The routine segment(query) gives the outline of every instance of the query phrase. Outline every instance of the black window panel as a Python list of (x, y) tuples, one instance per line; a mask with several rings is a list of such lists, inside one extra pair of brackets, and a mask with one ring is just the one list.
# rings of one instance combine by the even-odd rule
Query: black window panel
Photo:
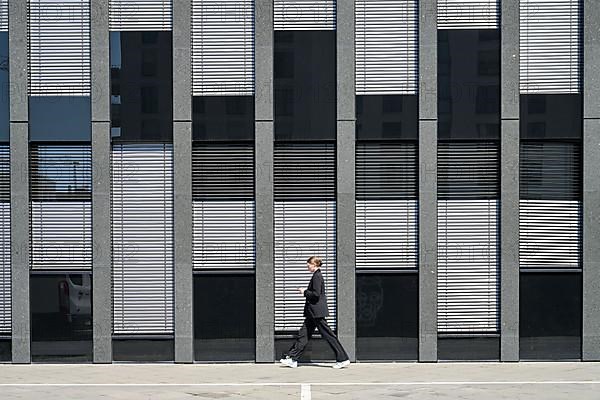
[(275, 116), (275, 140), (335, 140), (336, 134), (336, 56), (335, 31), (307, 31), (275, 31), (274, 70)]
[(531, 141), (523, 141), (520, 146), (520, 198), (528, 200), (582, 200), (582, 152), (580, 143)]
[(172, 142), (173, 119), (172, 72), (172, 32), (167, 31), (153, 32), (123, 31), (125, 32), (110, 32), (111, 98), (111, 135), (113, 141), (136, 142)]
[(0, 142), (9, 140), (9, 129), (10, 125), (9, 110), (9, 98), (10, 100), (9, 85), (8, 56), (9, 55), (8, 48), (8, 32), (0, 32), (0, 86), (1, 90), (0, 97)]
[(500, 30), (453, 29), (451, 30), (438, 30), (438, 138), (443, 139), (499, 139), (500, 129)]
[(461, 338), (455, 337), (438, 337), (438, 360), (469, 361), (486, 361), (499, 360), (500, 354), (500, 339), (497, 337), (465, 337)]
[(113, 361), (120, 361), (149, 362), (170, 361), (174, 361), (174, 339), (113, 339), (112, 343)]
[(91, 141), (91, 106), (90, 97), (86, 96), (29, 96), (29, 137), (30, 141)]
[(418, 273), (402, 274), (362, 273), (356, 275), (356, 323), (357, 333), (356, 344), (357, 358), (364, 361), (373, 360), (418, 360), (418, 302)]
[(520, 277), (519, 317), (520, 339), (520, 358), (524, 360), (531, 359), (581, 359), (582, 312), (582, 277), (580, 272), (569, 273), (543, 272), (522, 272)]
[(406, 139), (413, 140), (418, 140), (418, 95), (362, 95), (356, 97), (356, 104), (357, 116), (356, 127), (356, 140)]
[(12, 359), (12, 340), (9, 338), (0, 338), (0, 362), (10, 362)]
[(581, 139), (583, 127), (582, 108), (582, 94), (543, 94), (537, 95), (529, 94), (527, 95), (520, 95), (520, 131), (521, 139)]
[(193, 139), (200, 141), (225, 141), (254, 140), (254, 96), (193, 96)]
[(30, 282), (31, 310), (31, 356), (33, 362), (91, 362), (93, 350), (92, 337), (92, 278), (91, 273), (69, 273), (67, 274), (32, 274)]
[(194, 276), (194, 352), (196, 361), (254, 361), (255, 357), (255, 279), (254, 274), (199, 274)]

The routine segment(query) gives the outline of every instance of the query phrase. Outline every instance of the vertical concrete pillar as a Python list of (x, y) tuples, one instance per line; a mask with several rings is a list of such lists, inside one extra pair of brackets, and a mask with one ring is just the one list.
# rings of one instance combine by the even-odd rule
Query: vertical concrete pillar
[(600, 176), (597, 171), (600, 164), (600, 2), (593, 0), (584, 0), (584, 49), (583, 99), (584, 107), (583, 116), (584, 120), (583, 131), (583, 327), (582, 358), (586, 361), (600, 361), (600, 248), (598, 244), (600, 240)]
[(191, 38), (191, 0), (178, 0), (173, 2), (173, 106), (174, 124), (173, 128), (174, 156), (174, 228), (175, 296), (175, 361), (179, 363), (193, 363), (193, 281), (192, 258), (192, 168), (191, 164), (192, 152), (192, 125)]
[(17, 363), (29, 363), (31, 359), (30, 350), (30, 289), (29, 280), (30, 276), (29, 263), (29, 174), (28, 151), (28, 125), (27, 64), (28, 60), (27, 43), (28, 34), (27, 29), (27, 13), (28, 3), (24, 1), (10, 1), (9, 6), (9, 70), (10, 92), (10, 119), (11, 229), (12, 298), (12, 362)]
[(273, 256), (274, 248), (273, 215), (273, 153), (274, 131), (273, 74), (274, 41), (273, 24), (273, 0), (255, 0), (255, 188), (256, 210), (256, 272), (255, 276), (256, 302), (256, 362), (273, 362), (275, 358), (274, 327), (274, 269)]
[(92, 192), (93, 284), (92, 296), (93, 340), (93, 359), (95, 363), (112, 363), (112, 312), (111, 279), (111, 233), (110, 200), (111, 183), (110, 176), (110, 84), (108, 6), (109, 0), (98, 0), (91, 3), (91, 68), (92, 90), (91, 96), (92, 136)]
[(421, 0), (419, 11), (419, 361), (428, 362), (437, 362), (437, 99), (437, 0)]
[(519, 53), (519, 0), (503, 0), (502, 4), (501, 17), (501, 153), (500, 234), (500, 256), (501, 262), (500, 281), (501, 285), (500, 296), (500, 361), (518, 361), (519, 357), (519, 198)]

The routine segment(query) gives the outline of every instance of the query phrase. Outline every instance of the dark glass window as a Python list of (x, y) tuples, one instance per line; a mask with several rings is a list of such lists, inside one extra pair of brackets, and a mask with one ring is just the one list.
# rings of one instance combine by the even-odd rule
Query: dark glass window
[(120, 361), (149, 362), (170, 361), (174, 361), (174, 343), (173, 339), (113, 339), (112, 343), (113, 349), (113, 361)]
[(500, 354), (500, 341), (499, 336), (492, 336), (488, 337), (438, 337), (438, 360), (469, 361), (486, 361), (499, 360)]
[(414, 140), (418, 139), (418, 95), (369, 95), (367, 96), (356, 96), (356, 110), (357, 114), (356, 131), (356, 140), (404, 139)]
[(194, 276), (194, 345), (195, 361), (253, 361), (255, 357), (255, 281), (254, 274), (199, 274)]
[(254, 96), (194, 96), (193, 101), (193, 140), (217, 141), (238, 140), (254, 140)]
[(334, 140), (336, 136), (336, 63), (335, 31), (305, 31), (275, 31), (274, 67), (275, 115), (275, 140)]
[(438, 138), (443, 139), (498, 139), (500, 130), (500, 37), (499, 30), (485, 30), (469, 29), (467, 30), (438, 30)]
[(10, 96), (9, 89), (8, 54), (9, 56), (8, 47), (8, 32), (0, 32), (0, 91), (1, 89), (0, 98), (0, 142), (7, 142), (9, 139), (9, 128), (10, 124), (9, 115), (9, 100)]
[(173, 116), (172, 101), (172, 32), (166, 31), (128, 32), (110, 32), (111, 96), (111, 129), (113, 141), (152, 141), (167, 142), (172, 141), (172, 120)]
[(29, 96), (29, 139), (32, 141), (91, 141), (91, 104), (89, 96)]
[(10, 338), (7, 338), (4, 337), (0, 338), (0, 362), (10, 362), (12, 359), (12, 342)]
[(529, 94), (520, 96), (520, 125), (521, 139), (581, 139), (583, 126), (582, 107), (582, 94), (565, 94), (535, 95)]
[(92, 280), (91, 273), (73, 272), (75, 273), (32, 274), (30, 283), (31, 309), (31, 351), (32, 361), (37, 362), (54, 361), (91, 362), (93, 349), (92, 340)]
[(361, 360), (418, 360), (418, 273), (380, 274), (362, 273), (356, 275), (356, 319), (357, 335), (356, 342), (357, 358)]
[(519, 317), (520, 337), (520, 359), (581, 359), (582, 310), (582, 278), (579, 272), (566, 273), (548, 272), (521, 272), (520, 277)]

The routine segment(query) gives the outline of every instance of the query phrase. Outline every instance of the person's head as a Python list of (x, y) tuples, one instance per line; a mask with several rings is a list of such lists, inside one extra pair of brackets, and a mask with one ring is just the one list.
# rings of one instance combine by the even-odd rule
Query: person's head
[(310, 272), (314, 272), (319, 268), (321, 267), (322, 263), (322, 259), (316, 256), (312, 256), (308, 258), (307, 263), (307, 267)]

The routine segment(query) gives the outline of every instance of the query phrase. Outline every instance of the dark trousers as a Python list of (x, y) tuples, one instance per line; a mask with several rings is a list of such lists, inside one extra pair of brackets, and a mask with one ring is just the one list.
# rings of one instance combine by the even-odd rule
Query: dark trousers
[(297, 339), (288, 352), (287, 355), (294, 360), (297, 360), (303, 352), (311, 337), (316, 327), (317, 328), (322, 337), (325, 339), (334, 352), (337, 362), (344, 361), (350, 359), (339, 341), (329, 326), (324, 318), (314, 318), (307, 317), (299, 331)]

